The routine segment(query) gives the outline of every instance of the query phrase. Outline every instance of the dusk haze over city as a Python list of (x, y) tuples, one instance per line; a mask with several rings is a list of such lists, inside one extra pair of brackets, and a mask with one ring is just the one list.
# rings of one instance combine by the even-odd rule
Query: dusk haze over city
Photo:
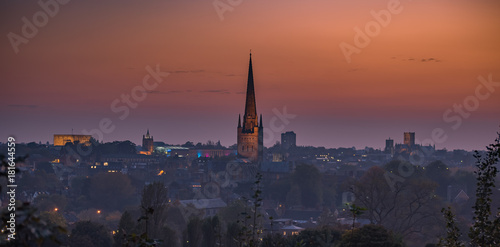
[[(319, 1), (308, 3), (297, 1), (234, 1), (238, 6), (215, 7), (211, 1), (100, 1), (71, 2), (60, 6), (59, 11), (25, 43), (6, 37), (1, 42), (2, 65), (0, 69), (3, 80), (1, 112), (8, 117), (2, 124), (0, 135), (3, 139), (12, 134), (23, 142), (51, 141), (54, 133), (81, 133), (97, 128), (101, 119), (110, 118), (116, 128), (104, 136), (104, 141), (127, 140), (140, 144), (140, 134), (150, 127), (162, 141), (174, 144), (212, 140), (228, 145), (235, 144), (234, 122), (242, 106), (249, 49), (253, 51), (258, 106), (264, 118), (264, 126), (269, 126), (275, 108), (297, 116), (284, 128), (301, 134), (297, 144), (330, 147), (383, 148), (383, 140), (390, 137), (399, 142), (403, 131), (415, 131), (420, 142), (432, 138), (432, 129), (442, 128), (448, 138), (435, 146), (440, 148), (473, 150), (482, 149), (499, 126), (500, 36), (498, 31), (500, 4), (496, 1), (419, 0), (399, 2), (389, 17), (382, 15), (387, 12), (390, 1)], [(112, 102), (131, 92), (147, 74), (145, 66), (157, 66), (171, 73), (162, 83), (148, 92), (124, 120), (111, 109)], [(23, 35), (23, 16), (32, 22), (32, 16), (43, 8), (31, 2), (3, 1), (1, 33)], [(369, 30), (374, 34), (367, 43), (360, 37), (359, 42), (367, 47), (359, 48), (355, 45), (356, 29), (364, 31), (377, 17), (385, 21)], [(479, 90), (484, 99), (464, 102), (481, 85), (478, 76), (491, 77), (498, 84)], [(342, 43), (354, 46), (360, 53), (352, 53), (348, 62), (341, 47)], [(466, 103), (469, 107), (461, 113), (453, 107)], [(447, 110), (452, 111), (446, 120), (443, 116)]]
[(37, 1), (0, 1), (0, 58), (1, 90), (0, 165), (0, 246), (159, 246), (211, 247), (220, 246), (288, 246), (375, 247), (500, 246), (500, 190), (497, 176), (500, 157), (500, 0), (318, 0), (314, 1), (214, 0), (117, 0), (101, 1), (41, 0)]

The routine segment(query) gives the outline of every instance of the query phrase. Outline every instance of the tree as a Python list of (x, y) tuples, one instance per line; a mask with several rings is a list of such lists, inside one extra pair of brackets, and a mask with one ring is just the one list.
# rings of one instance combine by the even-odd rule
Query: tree
[(184, 144), (180, 146), (184, 147), (191, 148), (195, 147), (194, 143), (190, 141), (188, 141)]
[(477, 170), (475, 173), (477, 177), (476, 198), (476, 202), (473, 207), (474, 211), (474, 215), (473, 217), (474, 223), (470, 229), (469, 236), (471, 239), (471, 244), (479, 246), (498, 246), (500, 243), (500, 217), (500, 208), (493, 220), (492, 218), (491, 207), (491, 200), (492, 190), (495, 186), (495, 179), (499, 169), (495, 166), (500, 157), (500, 132), (499, 137), (496, 139), (494, 144), (490, 144), (487, 148), (486, 157), (482, 158), (477, 151), (474, 156), (477, 160), (476, 166)]
[(148, 237), (153, 238), (160, 238), (163, 224), (166, 219), (166, 213), (168, 201), (168, 190), (162, 182), (155, 182), (146, 186), (145, 186), (142, 192), (141, 203), (141, 209), (146, 216), (145, 223), (145, 230)]
[(227, 224), (226, 236), (225, 241), (225, 246), (230, 247), (235, 247), (240, 246), (239, 243), (241, 243), (241, 226), (237, 222), (234, 222)]
[(362, 215), (365, 210), (366, 212), (366, 208), (360, 207), (356, 205), (354, 203), (349, 205), (349, 210), (351, 213), (353, 219), (352, 230), (354, 230), (355, 226), (355, 224), (356, 218)]
[(318, 170), (314, 165), (300, 164), (295, 169), (292, 175), (292, 183), (297, 185), (300, 189), (301, 195), (301, 204), (306, 207), (310, 208), (314, 208), (322, 204), (322, 199), (321, 178), (321, 174)]
[(447, 209), (443, 208), (442, 212), (445, 218), (446, 222), (447, 233), (446, 238), (440, 238), (438, 245), (438, 246), (463, 247), (465, 246), (463, 242), (459, 240), (462, 234), (460, 232), (457, 226), (456, 225), (456, 220), (453, 213), (452, 214), (451, 209), (449, 206)]
[(132, 215), (128, 212), (130, 211), (125, 211), (122, 215), (120, 219), (116, 233), (114, 236), (114, 246), (118, 247), (123, 246), (126, 241), (126, 236), (133, 233), (133, 231), (136, 227), (135, 221), (133, 220)]
[(75, 247), (85, 246), (86, 247), (106, 247), (112, 245), (112, 240), (106, 228), (101, 224), (89, 221), (80, 221), (76, 223), (75, 228), (71, 232), (69, 239), (70, 246)]
[(433, 224), (437, 224), (436, 217), (439, 213), (439, 202), (434, 195), (435, 183), (424, 178), (420, 177), (409, 177), (402, 182), (394, 184), (394, 190), (391, 189), (385, 176), (386, 171), (376, 166), (371, 168), (361, 177), (359, 181), (350, 181), (348, 184), (356, 199), (356, 203), (367, 209), (367, 216), (371, 223), (381, 225), (402, 235), (407, 236), (413, 233), (425, 233), (425, 229)]
[[(57, 212), (52, 211), (48, 212), (42, 212), (40, 215), (40, 219), (48, 223), (48, 224), (57, 226), (61, 228), (62, 229), (66, 229), (67, 225), (66, 219), (59, 213)], [(66, 232), (57, 232), (55, 238), (56, 236), (56, 240), (49, 239), (45, 239), (43, 244), (40, 246), (45, 247), (51, 247), (62, 246), (67, 245), (68, 240), (68, 236)]]
[(220, 220), (226, 224), (230, 224), (231, 223), (236, 222), (241, 213), (245, 211), (246, 206), (244, 201), (240, 200), (236, 200), (232, 202), (228, 205), (228, 206), (221, 209), (218, 214), (220, 218)]
[(301, 198), (302, 198), (300, 189), (297, 185), (293, 185), (286, 195), (286, 204), (292, 206), (301, 205)]
[(220, 224), (219, 220), (217, 216), (212, 216), (214, 217), (209, 217), (203, 220), (202, 228), (203, 234), (203, 247), (215, 247), (217, 242), (220, 242), (219, 237), (220, 239)]
[(262, 240), (261, 247), (284, 247), (289, 245), (286, 245), (287, 241), (283, 235), (279, 234), (272, 234), (268, 233), (270, 234), (265, 235)]
[(242, 217), (243, 215), (243, 219), (237, 220), (240, 225), (240, 229), (239, 238), (240, 244), (244, 244), (248, 246), (258, 246), (260, 239), (260, 235), (262, 232), (262, 214), (260, 213), (260, 209), (262, 205), (262, 200), (261, 196), (262, 192), (261, 187), (262, 174), (257, 173), (255, 177), (255, 181), (252, 190), (253, 192), (252, 199), (247, 201), (253, 205), (249, 208), (245, 207), (245, 211), (240, 213)]
[[(470, 246), (488, 247), (497, 246), (500, 244), (500, 207), (496, 214), (492, 215), (491, 208), (492, 199), (491, 198), (493, 190), (495, 186), (495, 179), (498, 172), (496, 165), (500, 157), (500, 131), (494, 143), (487, 146), (486, 156), (482, 157), (476, 150), (475, 154), (477, 171), (475, 171), (477, 183), (476, 192), (476, 198), (473, 215), (473, 225), (469, 228)], [(440, 242), (440, 246), (453, 246), (458, 240), (460, 233), (455, 225), (456, 221), (450, 209), (443, 209), (443, 214), (447, 221), (447, 234), (446, 238), (441, 238)]]
[(67, 200), (65, 196), (56, 194), (54, 194), (48, 195), (44, 194), (37, 197), (36, 197), (33, 203), (40, 211), (53, 211), (56, 207), (58, 211), (63, 210), (64, 210), (67, 204)]
[(257, 246), (257, 242), (259, 238), (259, 234), (261, 231), (261, 226), (259, 223), (259, 218), (263, 216), (259, 212), (261, 205), (262, 207), (262, 203), (261, 192), (262, 194), (261, 186), (262, 174), (258, 173), (257, 172), (256, 179), (254, 186), (255, 185), (253, 189), (254, 190), (254, 194), (252, 197), (253, 201), (253, 205), (252, 212), (253, 213), (252, 218), (253, 222), (251, 226), (252, 228), (252, 235), (250, 244), (252, 247), (252, 244), (256, 246)]
[(330, 208), (324, 207), (322, 212), (319, 218), (318, 223), (321, 226), (331, 226), (336, 225), (338, 224), (336, 212), (331, 212)]
[(342, 235), (342, 240), (339, 247), (397, 247), (402, 246), (401, 242), (396, 240), (393, 235), (382, 226), (378, 225), (365, 225), (363, 227), (349, 231), (348, 231)]
[(91, 191), (90, 195), (94, 206), (100, 209), (106, 209), (110, 211), (119, 210), (123, 209), (126, 205), (131, 204), (132, 195), (134, 194), (135, 188), (131, 184), (131, 182), (127, 175), (119, 173), (100, 173), (91, 178), (90, 191)]
[(447, 194), (447, 188), (450, 183), (451, 178), (450, 175), (451, 173), (447, 166), (441, 161), (435, 161), (428, 164), (425, 168), (425, 176), (439, 185), (436, 189), (436, 194), (440, 195), (441, 197), (445, 198)]
[(40, 162), (36, 164), (36, 170), (44, 171), (45, 173), (49, 174), (53, 174), (55, 173), (51, 163), (47, 162)]
[(177, 238), (176, 233), (174, 230), (167, 226), (165, 226), (162, 231), (161, 238), (161, 246), (164, 247), (175, 247), (177, 244)]
[(43, 170), (36, 170), (33, 175), (28, 174), (24, 174), (20, 179), (19, 183), (19, 187), (24, 191), (34, 192), (37, 191), (39, 192), (46, 191), (50, 193), (57, 193), (61, 191), (63, 187), (61, 182), (57, 176), (53, 173), (47, 173)]
[[(287, 193), (290, 191), (291, 187), (291, 181), (290, 176), (286, 176), (286, 177), (281, 178), (278, 180), (274, 181), (270, 184), (266, 184), (265, 188), (266, 188), (265, 198), (271, 198), (275, 200), (277, 200), (281, 202), (285, 202), (286, 201)], [(298, 199), (299, 205), (300, 203), (300, 197), (299, 195)]]
[(312, 229), (306, 229), (300, 232), (296, 238), (295, 242), (302, 243), (304, 247), (323, 246), (334, 246), (340, 242), (342, 233), (338, 230), (330, 226), (323, 226), (318, 228)]
[[(2, 225), (0, 233), (0, 246), (28, 246), (39, 245), (49, 243), (59, 243), (63, 242), (58, 237), (62, 234), (66, 233), (66, 229), (48, 220), (43, 218), (37, 213), (37, 209), (28, 203), (27, 202), (23, 203), (16, 201), (14, 207), (15, 207), (16, 217), (15, 228), (16, 236), (11, 236), (12, 232), (7, 228), (11, 226), (11, 212), (6, 208), (2, 209), (0, 214)], [(15, 158), (11, 156), (7, 157), (0, 155), (1, 162), (0, 167), (0, 178), (2, 177), (7, 178), (9, 174), (8, 171), (20, 172), (18, 168), (10, 169), (9, 170), (10, 164), (23, 162), (26, 157), (18, 158), (20, 157)], [(11, 141), (9, 137), (9, 142)]]
[(187, 229), (186, 229), (184, 237), (185, 237), (185, 243), (187, 243), (187, 246), (192, 247), (199, 247), (201, 246), (202, 234), (202, 221), (197, 217), (192, 217), (189, 221), (187, 225)]

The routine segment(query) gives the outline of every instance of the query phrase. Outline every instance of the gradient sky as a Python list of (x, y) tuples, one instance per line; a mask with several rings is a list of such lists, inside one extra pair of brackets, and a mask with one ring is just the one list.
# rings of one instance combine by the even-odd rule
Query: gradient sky
[[(482, 149), (494, 140), (500, 124), (500, 86), (496, 87), (462, 122), (458, 128), (452, 129), (454, 122), (443, 120), (443, 114), (455, 104), (461, 104), (475, 95), (475, 89), (481, 84), (476, 77), (492, 75), (494, 81), (500, 81), (500, 2), (495, 0), (400, 0), (401, 13), (392, 15), (389, 23), (348, 63), (339, 46), (343, 42), (354, 45), (355, 27), (362, 28), (375, 18), (369, 12), (386, 10), (389, 0), (340, 1), (336, 0), (298, 1), (246, 0), (224, 13), (221, 20), (211, 0), (134, 1), (130, 0), (110, 1), (71, 1), (59, 9), (27, 44), (21, 44), (16, 55), (8, 37), (9, 32), (22, 35), (23, 16), (31, 20), (41, 8), (36, 1), (1, 1), (0, 49), (1, 67), (0, 111), (2, 115), (0, 142), (6, 142), (8, 136), (13, 135), (21, 142), (52, 141), (53, 134), (75, 133), (98, 128), (100, 119), (107, 118), (113, 120), (114, 131), (104, 135), (104, 141), (129, 140), (139, 144), (148, 127), (155, 140), (170, 143), (221, 141), (224, 146), (236, 143), (237, 116), (244, 111), (244, 106), (249, 48), (252, 52), (258, 114), (263, 114), (264, 127), (268, 128), (274, 116), (273, 108), (296, 115), (282, 130), (297, 132), (297, 144), (331, 147), (383, 148), (385, 139), (390, 137), (398, 143), (403, 142), (403, 131), (415, 131), (417, 142), (429, 139), (434, 128), (442, 128), (448, 138), (445, 142), (436, 144), (436, 148), (461, 149)], [(123, 120), (110, 108), (111, 102), (130, 92), (148, 74), (144, 67), (157, 65), (171, 74)], [(281, 131), (275, 130), (267, 134), (265, 146), (270, 146), (279, 139)]]

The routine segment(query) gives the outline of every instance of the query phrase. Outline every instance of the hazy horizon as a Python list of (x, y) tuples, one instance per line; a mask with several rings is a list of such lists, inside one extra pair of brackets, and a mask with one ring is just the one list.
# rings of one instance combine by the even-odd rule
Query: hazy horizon
[[(446, 135), (447, 139), (436, 144), (436, 148), (480, 150), (494, 141), (500, 128), (500, 85), (487, 86), (478, 79), (500, 83), (500, 2), (489, 0), (399, 1), (398, 9), (365, 45), (347, 59), (341, 48), (343, 43), (356, 46), (357, 27), (365, 33), (365, 28), (389, 9), (388, 4), (395, 1), (319, 1), (312, 3), (293, 1), (243, 1), (221, 15), (211, 1), (155, 1), (142, 2), (128, 1), (71, 1), (62, 5), (32, 37), (23, 36), (23, 16), (33, 23), (33, 16), (44, 9), (36, 2), (1, 2), (0, 6), (4, 11), (0, 32), (5, 36), (0, 42), (2, 84), (0, 110), (4, 118), (0, 132), (1, 142), (6, 142), (8, 136), (15, 136), (18, 142), (53, 142), (53, 134), (80, 134), (98, 128), (102, 119), (111, 119), (114, 130), (104, 135), (103, 141), (128, 140), (138, 144), (148, 128), (156, 141), (171, 143), (219, 141), (226, 147), (236, 143), (237, 114), (243, 114), (249, 54), (251, 48), (255, 85), (257, 113), (262, 114), (264, 127), (269, 130), (264, 145), (269, 147), (279, 140), (281, 132), (294, 131), (297, 135), (297, 145), (306, 146), (373, 148), (383, 149), (387, 138), (403, 143), (403, 132), (416, 132), (416, 143), (428, 144), (437, 128), (437, 136)], [(124, 94), (131, 94), (149, 73), (146, 67), (155, 68), (171, 73), (156, 87), (145, 91), (145, 98), (122, 119), (125, 113), (110, 106)], [(277, 117), (276, 110), (282, 112), (286, 106), (286, 112), (297, 116), (285, 123)], [(12, 45), (10, 33), (24, 37), (27, 41), (16, 46)], [(468, 104), (463, 113), (455, 112), (454, 105)], [(114, 106), (126, 106), (121, 101)]]

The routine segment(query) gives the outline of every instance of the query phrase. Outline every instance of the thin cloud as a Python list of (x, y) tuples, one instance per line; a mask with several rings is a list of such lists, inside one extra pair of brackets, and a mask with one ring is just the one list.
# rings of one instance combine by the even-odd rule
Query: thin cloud
[[(180, 93), (187, 92), (187, 90), (185, 91), (177, 90), (165, 91), (151, 90), (149, 91), (145, 91), (146, 93), (153, 94), (171, 94)], [(189, 91), (191, 91), (190, 89)]]
[(204, 70), (177, 70), (173, 71), (168, 71), (171, 73), (201, 73), (206, 71)]
[(348, 72), (354, 72), (365, 71), (368, 69), (364, 68), (351, 68), (353, 69), (349, 69)]
[(221, 89), (217, 90), (204, 90), (199, 92), (204, 93), (213, 93), (226, 94), (230, 94), (230, 92), (228, 90), (224, 89)]
[(431, 57), (429, 58), (417, 58), (419, 59), (414, 58), (402, 59), (402, 61), (408, 61), (415, 62), (413, 61), (424, 62), (441, 62), (441, 60)]
[(7, 107), (16, 108), (29, 108), (31, 109), (36, 108), (39, 106), (37, 105), (31, 105), (15, 104), (10, 104), (6, 106), (9, 106)]

